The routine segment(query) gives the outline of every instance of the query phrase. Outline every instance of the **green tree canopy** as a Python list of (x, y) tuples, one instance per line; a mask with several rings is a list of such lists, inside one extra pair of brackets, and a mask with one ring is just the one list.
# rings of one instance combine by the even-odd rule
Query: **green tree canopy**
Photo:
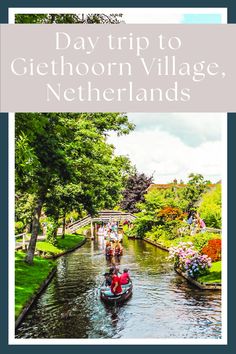
[(35, 195), (35, 203), (32, 228), (32, 244), (28, 252), (29, 262), (32, 262), (42, 208), (44, 204), (48, 214), (54, 219), (55, 228), (61, 215), (75, 207), (82, 208), (91, 214), (95, 214), (100, 208), (112, 207), (119, 201), (120, 193), (123, 188), (123, 184), (132, 166), (127, 158), (114, 156), (114, 147), (106, 142), (106, 135), (111, 131), (115, 131), (119, 134), (127, 134), (133, 127), (128, 121), (127, 116), (116, 113), (107, 113), (107, 123), (105, 113), (101, 114), (102, 125), (99, 121), (99, 116), (97, 112), (94, 117), (90, 114), (42, 113), (16, 114), (16, 186), (19, 193), (31, 193)]
[(119, 24), (122, 18), (122, 14), (112, 14), (108, 15), (104, 14), (16, 14), (15, 19), (15, 23), (20, 24), (20, 23), (29, 24), (54, 24), (52, 23), (61, 24)]
[(200, 203), (199, 210), (200, 214), (203, 219), (208, 227), (218, 228), (220, 229), (222, 225), (221, 224), (222, 217), (221, 210), (222, 205), (221, 190), (221, 184), (217, 184), (215, 188), (203, 195), (201, 205)]
[(185, 199), (188, 204), (187, 205), (187, 210), (189, 210), (192, 208), (196, 207), (196, 203), (200, 200), (201, 196), (207, 191), (211, 182), (209, 180), (205, 180), (203, 176), (200, 174), (195, 174), (193, 173), (189, 175), (189, 180), (185, 188), (182, 189), (183, 198)]

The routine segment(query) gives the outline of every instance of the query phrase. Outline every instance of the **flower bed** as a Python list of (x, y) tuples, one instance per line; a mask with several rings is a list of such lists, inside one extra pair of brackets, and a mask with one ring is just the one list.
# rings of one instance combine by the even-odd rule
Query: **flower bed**
[(174, 260), (174, 267), (185, 273), (193, 279), (197, 279), (199, 276), (207, 274), (209, 269), (211, 266), (211, 258), (204, 254), (200, 254), (199, 252), (195, 250), (191, 241), (186, 243), (180, 243), (178, 247), (173, 247), (169, 249), (170, 255), (170, 259)]
[(214, 239), (208, 241), (207, 245), (202, 248), (202, 253), (206, 255), (211, 258), (213, 262), (216, 262), (221, 260), (221, 240), (219, 239)]

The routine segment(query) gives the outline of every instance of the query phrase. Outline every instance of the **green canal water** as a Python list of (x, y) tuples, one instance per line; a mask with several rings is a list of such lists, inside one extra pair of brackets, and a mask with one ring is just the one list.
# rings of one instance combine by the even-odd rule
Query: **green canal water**
[(181, 277), (175, 273), (168, 259), (168, 253), (157, 248), (141, 240), (124, 240), (124, 254), (121, 258), (119, 266), (121, 270), (125, 267), (129, 268), (133, 283), (133, 293), (131, 298), (124, 304), (117, 306), (104, 304), (100, 299), (98, 289), (103, 279), (102, 274), (108, 269), (109, 264), (104, 255), (104, 241), (102, 237), (98, 237), (95, 241), (89, 241), (76, 251), (58, 259), (57, 273), (50, 284), (33, 306), (16, 332), (16, 338), (194, 338), (221, 338), (221, 293), (212, 291), (202, 291), (189, 284)]

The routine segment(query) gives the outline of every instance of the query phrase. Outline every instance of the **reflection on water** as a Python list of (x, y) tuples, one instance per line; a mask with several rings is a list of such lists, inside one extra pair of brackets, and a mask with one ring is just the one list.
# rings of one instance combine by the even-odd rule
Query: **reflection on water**
[(103, 253), (104, 239), (100, 237), (93, 242), (88, 241), (83, 247), (72, 253), (60, 258), (58, 262), (58, 271), (52, 282), (38, 300), (19, 328), (16, 334), (16, 338), (221, 338), (221, 296), (220, 292), (202, 291), (190, 285), (181, 277), (174, 272), (168, 260), (168, 253), (140, 240), (124, 240), (124, 253), (120, 261), (120, 268), (128, 267), (133, 281), (134, 288), (132, 297), (125, 303), (117, 306), (104, 304), (100, 301), (98, 288), (103, 279), (102, 275), (109, 265)]

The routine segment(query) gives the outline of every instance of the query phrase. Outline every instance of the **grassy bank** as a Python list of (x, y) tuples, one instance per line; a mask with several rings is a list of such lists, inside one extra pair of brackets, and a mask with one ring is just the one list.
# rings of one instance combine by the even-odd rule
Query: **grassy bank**
[[(39, 289), (41, 285), (55, 266), (56, 262), (52, 260), (47, 259), (37, 256), (34, 257), (34, 264), (31, 266), (24, 262), (25, 253), (21, 251), (15, 252), (15, 317), (17, 318), (26, 304), (31, 298)], [(84, 236), (81, 235), (67, 234), (63, 240), (60, 235), (57, 238), (57, 245), (56, 247), (52, 245), (45, 241), (37, 242), (36, 249), (46, 254), (51, 255), (57, 255), (66, 251), (73, 249), (84, 241)]]
[(62, 239), (61, 235), (57, 237), (57, 242), (56, 246), (54, 246), (49, 243), (45, 241), (37, 242), (36, 248), (37, 250), (53, 256), (64, 252), (74, 248), (82, 242), (83, 242), (85, 238), (83, 235), (71, 234), (66, 234), (64, 238)]
[(193, 236), (189, 235), (178, 237), (176, 237), (172, 239), (167, 239), (165, 236), (161, 235), (160, 237), (156, 237), (149, 232), (147, 232), (145, 237), (146, 237), (152, 241), (157, 243), (167, 248), (174, 247), (178, 246), (181, 242), (192, 242), (194, 246), (194, 248), (198, 250), (199, 251), (206, 245), (209, 240), (216, 239), (220, 239), (221, 237), (219, 234), (209, 233), (208, 232), (204, 233), (199, 233)]
[(216, 262), (212, 263), (212, 266), (209, 271), (209, 274), (202, 276), (200, 276), (197, 280), (202, 283), (221, 283), (221, 266), (221, 261)]
[[(148, 239), (155, 243), (159, 244), (167, 248), (174, 247), (178, 246), (181, 242), (192, 242), (195, 248), (199, 251), (201, 251), (202, 247), (208, 242), (208, 240), (219, 238), (220, 238), (220, 235), (216, 234), (211, 234), (209, 233), (203, 234), (200, 233), (193, 236), (189, 236), (179, 237), (172, 240), (168, 240), (161, 236), (157, 239), (154, 237), (148, 237)], [(198, 277), (198, 281), (202, 283), (207, 283), (211, 284), (216, 283), (221, 283), (221, 261), (217, 261), (219, 262), (213, 262), (208, 274)]]
[(43, 282), (47, 277), (52, 270), (55, 265), (55, 261), (48, 260), (35, 256), (34, 259), (34, 264), (32, 267), (24, 262), (25, 253), (21, 251), (17, 251), (15, 255), (15, 317), (17, 318), (25, 305), (35, 293)]

